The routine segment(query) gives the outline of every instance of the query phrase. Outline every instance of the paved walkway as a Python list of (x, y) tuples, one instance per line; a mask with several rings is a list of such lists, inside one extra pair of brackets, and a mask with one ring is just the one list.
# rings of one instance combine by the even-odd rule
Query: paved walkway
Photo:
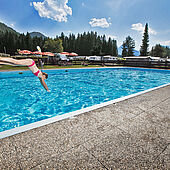
[(136, 97), (92, 111), (79, 115), (73, 118), (60, 121), (35, 129), (6, 138), (0, 140), (0, 169), (81, 169), (151, 169), (166, 169), (170, 168), (170, 139), (168, 126), (170, 110), (170, 86), (165, 87)]

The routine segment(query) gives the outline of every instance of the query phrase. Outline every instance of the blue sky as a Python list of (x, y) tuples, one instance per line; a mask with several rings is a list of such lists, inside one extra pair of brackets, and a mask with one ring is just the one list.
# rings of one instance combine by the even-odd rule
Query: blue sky
[(118, 46), (120, 46), (127, 36), (131, 36), (135, 41), (137, 51), (139, 50), (142, 41), (143, 31), (145, 24), (148, 23), (149, 25), (149, 38), (150, 48), (156, 44), (159, 43), (163, 45), (170, 46), (170, 0), (0, 0), (0, 21), (11, 27), (17, 31), (21, 33), (36, 31), (40, 32), (47, 36), (54, 38), (56, 35), (60, 35), (63, 31), (67, 36), (70, 32), (75, 34), (90, 31), (96, 31), (100, 35), (104, 34), (109, 37), (109, 36), (117, 40)]

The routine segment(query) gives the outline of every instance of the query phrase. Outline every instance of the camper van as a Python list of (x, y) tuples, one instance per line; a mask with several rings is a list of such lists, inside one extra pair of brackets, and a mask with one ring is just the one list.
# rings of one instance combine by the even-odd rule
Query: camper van
[(87, 60), (92, 61), (101, 61), (101, 56), (88, 56), (90, 57), (86, 58)]
[(54, 53), (56, 54), (54, 55), (56, 59), (57, 58), (58, 60), (65, 61), (69, 61), (69, 60), (66, 55), (58, 53)]
[(103, 56), (103, 61), (117, 61), (117, 57), (112, 57), (114, 56), (106, 55), (108, 56)]

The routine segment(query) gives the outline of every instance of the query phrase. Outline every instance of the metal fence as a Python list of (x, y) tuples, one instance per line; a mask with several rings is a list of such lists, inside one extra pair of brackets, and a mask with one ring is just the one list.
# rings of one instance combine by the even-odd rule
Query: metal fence
[[(107, 60), (88, 60), (84, 58), (85, 59), (76, 59), (67, 61), (56, 59), (58, 58), (52, 57), (45, 57), (27, 56), (11, 56), (12, 57), (17, 59), (26, 58), (30, 58), (34, 59), (38, 64), (38, 60), (41, 59), (44, 64), (47, 65), (57, 65), (61, 66), (78, 65), (88, 66), (91, 65), (108, 66), (127, 66), (140, 67), (161, 68), (170, 69), (170, 61), (169, 59), (153, 60), (145, 59), (141, 60), (135, 59), (127, 59)], [(6, 57), (10, 57), (10, 56), (9, 54), (0, 53), (0, 56)]]
[(142, 67), (147, 67), (164, 68), (170, 68), (170, 62), (166, 61), (128, 61), (124, 60), (110, 61), (93, 61), (85, 60), (81, 59), (83, 60), (72, 60), (68, 61), (54, 60), (56, 61), (48, 60), (48, 61), (46, 60), (45, 64), (52, 65), (66, 66), (69, 65), (82, 65), (87, 66), (91, 65), (108, 66), (125, 66)]
[(128, 66), (143, 67), (150, 67), (165, 68), (170, 68), (170, 62), (166, 60), (164, 61), (125, 61), (121, 62), (123, 65)]
[(1, 53), (0, 52), (0, 56), (3, 57), (10, 57), (10, 55), (9, 54)]

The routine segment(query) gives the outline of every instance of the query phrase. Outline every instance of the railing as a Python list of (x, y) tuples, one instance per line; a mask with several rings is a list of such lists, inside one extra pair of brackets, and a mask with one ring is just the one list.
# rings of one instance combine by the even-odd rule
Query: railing
[(0, 52), (0, 56), (3, 57), (10, 57), (10, 55), (9, 54), (1, 53)]
[(149, 67), (164, 68), (170, 68), (170, 62), (169, 62), (165, 60), (166, 61), (125, 61), (121, 62), (123, 63), (123, 65), (127, 66), (131, 66), (140, 67), (138, 66), (143, 67)]
[[(146, 60), (146, 59), (142, 61), (143, 60), (91, 60), (79, 59), (66, 61), (62, 60), (64, 61), (54, 58), (42, 57), (41, 59), (44, 64), (47, 65), (57, 65), (62, 66), (77, 65), (81, 65), (86, 66), (91, 65), (108, 66), (127, 66), (140, 67), (144, 67), (163, 68), (170, 69), (170, 61), (166, 60), (159, 61), (151, 60)], [(8, 54), (0, 53), (0, 56), (6, 57), (10, 57), (10, 55)], [(17, 59), (26, 58), (23, 56), (11, 56)], [(38, 59), (40, 59), (39, 57), (35, 57), (34, 55), (33, 59), (38, 63)]]
[(80, 60), (80, 59), (78, 60), (63, 61), (59, 60), (49, 60), (45, 62), (45, 64), (60, 65), (60, 66), (65, 65), (82, 65), (86, 66), (91, 65), (108, 66), (125, 66), (142, 67), (148, 67), (165, 68), (170, 68), (170, 62), (166, 61), (130, 61), (124, 60), (120, 61), (122, 60), (112, 61), (96, 61), (82, 60), (84, 59)]

